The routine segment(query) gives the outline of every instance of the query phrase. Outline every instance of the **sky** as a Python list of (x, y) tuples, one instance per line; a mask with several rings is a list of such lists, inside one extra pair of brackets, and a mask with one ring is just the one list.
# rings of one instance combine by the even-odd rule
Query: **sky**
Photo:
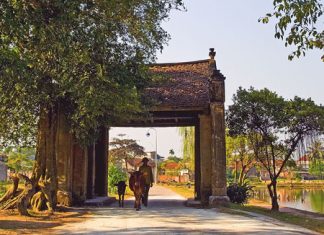
[[(264, 24), (259, 23), (258, 19), (272, 10), (272, 1), (248, 0), (243, 1), (237, 0), (184, 0), (187, 11), (173, 11), (168, 21), (163, 23), (163, 28), (169, 33), (171, 38), (162, 53), (157, 54), (157, 63), (174, 62), (181, 62), (208, 59), (209, 48), (215, 48), (217, 68), (225, 75), (226, 107), (231, 104), (231, 99), (239, 87), (248, 88), (252, 86), (258, 89), (267, 88), (288, 99), (298, 96), (304, 98), (312, 98), (317, 104), (324, 104), (324, 64), (320, 59), (324, 52), (319, 50), (308, 51), (305, 57), (288, 61), (287, 57), (295, 48), (286, 48), (283, 41), (274, 38), (274, 23)], [(176, 155), (181, 156), (181, 141), (176, 128), (156, 128), (158, 139), (158, 153), (166, 157), (170, 149), (175, 149)], [(110, 132), (111, 139), (120, 133), (124, 133), (130, 138), (136, 139), (149, 151), (155, 151), (155, 131), (151, 130), (151, 137), (146, 137), (147, 128), (113, 128)], [(324, 28), (324, 22), (323, 17), (319, 28)]]

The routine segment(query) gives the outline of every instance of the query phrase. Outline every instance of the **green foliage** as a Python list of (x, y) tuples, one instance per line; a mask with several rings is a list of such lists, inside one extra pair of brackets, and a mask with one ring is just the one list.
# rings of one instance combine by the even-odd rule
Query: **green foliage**
[(324, 160), (324, 154), (322, 142), (318, 140), (315, 140), (312, 144), (308, 149), (309, 154), (308, 152), (309, 160), (311, 161), (320, 160)]
[(178, 130), (180, 135), (182, 139), (182, 145), (183, 159), (183, 163), (187, 169), (188, 168), (191, 172), (194, 172), (194, 168), (195, 148), (195, 131), (194, 127), (179, 127)]
[(34, 137), (36, 132), (37, 122), (41, 107), (50, 108), (59, 104), (61, 112), (66, 116), (71, 127), (71, 131), (81, 144), (92, 143), (97, 134), (98, 128), (107, 125), (111, 126), (118, 121), (130, 118), (142, 110), (140, 102), (142, 88), (150, 81), (145, 64), (155, 61), (156, 50), (161, 50), (170, 36), (161, 28), (161, 23), (168, 18), (171, 10), (182, 8), (182, 0), (96, 1), (85, 1), (81, 0), (69, 1), (53, 0), (49, 1), (9, 0), (2, 0), (0, 4), (0, 136), (1, 145), (15, 143), (28, 145), (36, 143)]
[(318, 177), (321, 179), (323, 179), (324, 173), (324, 161), (322, 160), (315, 160), (311, 161), (309, 168), (309, 173)]
[(232, 170), (227, 168), (226, 171), (226, 178), (228, 185), (235, 183), (235, 172)]
[(178, 163), (181, 161), (182, 161), (182, 159), (175, 156), (170, 156), (169, 155), (168, 160)]
[(310, 163), (309, 168), (309, 173), (318, 177), (322, 179), (323, 178), (324, 166), (324, 154), (322, 142), (319, 140), (315, 140), (308, 149), (308, 155)]
[(116, 166), (112, 164), (110, 164), (108, 170), (108, 188), (109, 193), (117, 193), (117, 187), (114, 185), (116, 184), (120, 181), (125, 181), (127, 185), (128, 184), (127, 179), (127, 173), (123, 171), (119, 168)]
[(227, 188), (227, 195), (232, 203), (241, 204), (242, 204), (246, 203), (249, 197), (251, 197), (252, 187), (247, 185), (248, 184), (239, 185), (234, 183), (234, 184), (229, 185)]
[(227, 165), (232, 167), (234, 168), (233, 172), (234, 172), (233, 176), (234, 178), (233, 180), (240, 185), (242, 185), (246, 177), (246, 175), (249, 171), (253, 165), (254, 156), (253, 153), (253, 149), (250, 142), (248, 138), (248, 136), (241, 135), (235, 136), (232, 137), (228, 135), (228, 131), (227, 130), (226, 137), (226, 147)]
[(6, 155), (7, 153), (8, 159), (6, 163), (6, 164), (10, 169), (15, 171), (17, 173), (24, 173), (31, 172), (33, 167), (35, 156), (35, 149), (33, 148), (16, 148), (10, 147), (5, 150)]
[[(259, 22), (268, 23), (271, 18), (276, 18), (277, 20), (275, 27), (275, 37), (282, 40), (285, 40), (285, 46), (295, 45), (296, 47), (295, 51), (287, 57), (291, 60), (295, 57), (299, 57), (304, 54), (307, 50), (316, 48), (319, 49), (324, 49), (324, 41), (323, 18), (324, 9), (322, 0), (309, 0), (305, 1), (295, 0), (274, 0), (273, 2), (274, 8), (274, 12), (266, 14), (266, 16), (260, 19)], [(324, 61), (324, 54), (321, 59)]]
[(0, 199), (7, 190), (8, 184), (8, 182), (4, 182), (0, 181)]
[(295, 176), (296, 181), (301, 181), (302, 180), (302, 176), (298, 171)]

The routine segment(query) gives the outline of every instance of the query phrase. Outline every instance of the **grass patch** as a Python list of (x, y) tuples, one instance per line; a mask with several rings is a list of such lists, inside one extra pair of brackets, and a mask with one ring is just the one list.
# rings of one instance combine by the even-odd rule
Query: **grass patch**
[(170, 189), (176, 193), (188, 199), (189, 198), (193, 198), (194, 196), (194, 185), (190, 185), (192, 186), (189, 188), (187, 186), (179, 184), (162, 184), (162, 186)]
[(251, 205), (244, 205), (230, 204), (229, 210), (230, 209), (240, 210), (244, 211), (257, 213), (266, 216), (279, 220), (279, 221), (291, 224), (300, 226), (317, 232), (324, 233), (324, 222), (323, 220), (301, 216), (286, 212), (274, 212), (267, 208)]

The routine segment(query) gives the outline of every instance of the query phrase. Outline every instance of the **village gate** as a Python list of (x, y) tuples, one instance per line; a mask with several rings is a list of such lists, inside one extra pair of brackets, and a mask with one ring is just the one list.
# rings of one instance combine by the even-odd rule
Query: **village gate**
[[(225, 89), (224, 82), (225, 78), (217, 68), (214, 49), (210, 49), (209, 59), (189, 62), (156, 64), (150, 66), (150, 70), (154, 75), (163, 76), (164, 82), (158, 85), (145, 88), (145, 98), (153, 102), (148, 117), (140, 118), (116, 125), (126, 127), (168, 127), (195, 126), (195, 199), (201, 201), (202, 204), (213, 206), (227, 202), (226, 189), (225, 125), (224, 114)], [(82, 148), (74, 142), (73, 136), (69, 134), (66, 122), (62, 116), (59, 122), (57, 156), (58, 179), (59, 189), (70, 193), (74, 201), (81, 201), (98, 196), (107, 196), (108, 178), (108, 143), (109, 127), (102, 127), (101, 134), (97, 142), (86, 148)]]

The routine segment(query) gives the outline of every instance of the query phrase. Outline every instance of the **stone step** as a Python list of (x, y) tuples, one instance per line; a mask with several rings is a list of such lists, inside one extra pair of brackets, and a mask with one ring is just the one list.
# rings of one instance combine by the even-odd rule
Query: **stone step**
[(193, 198), (189, 198), (185, 203), (185, 206), (189, 207), (198, 208), (202, 208), (202, 205), (200, 200), (194, 200)]
[(114, 197), (94, 197), (96, 198), (88, 199), (84, 202), (84, 206), (90, 206), (97, 207), (108, 206), (116, 201), (116, 198)]

